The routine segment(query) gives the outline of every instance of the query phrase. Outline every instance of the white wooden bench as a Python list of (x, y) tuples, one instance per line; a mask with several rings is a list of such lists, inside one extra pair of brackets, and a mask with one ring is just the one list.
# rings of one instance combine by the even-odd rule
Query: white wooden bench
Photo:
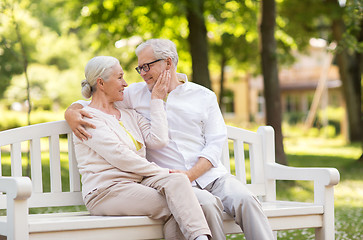
[[(29, 214), (29, 208), (43, 207), (83, 205), (81, 193), (80, 177), (78, 171), (73, 147), (71, 130), (65, 121), (57, 121), (18, 128), (0, 132), (0, 149), (3, 156), (0, 160), (4, 167), (7, 152), (11, 151), (11, 176), (0, 176), (0, 192), (6, 193), (0, 195), (0, 209), (6, 209), (7, 216), (0, 216), (0, 235), (7, 236), (7, 239), (102, 239), (159, 239), (163, 237), (162, 228), (163, 222), (153, 220), (145, 216), (91, 216), (87, 211), (40, 214)], [(339, 181), (339, 172), (333, 168), (298, 168), (283, 166), (275, 163), (274, 144), (274, 133), (273, 128), (264, 126), (259, 128), (257, 133), (229, 126), (228, 125), (229, 149), (226, 143), (224, 148), (223, 161), (226, 167), (230, 170), (230, 159), (229, 148), (234, 154), (236, 174), (242, 182), (246, 182), (246, 173), (245, 156), (245, 148), (248, 144), (251, 182), (247, 183), (249, 188), (260, 198), (273, 230), (280, 230), (306, 228), (316, 228), (316, 239), (323, 239), (330, 240), (334, 239), (334, 195), (333, 188)], [(276, 200), (276, 180), (308, 180), (314, 182), (314, 203), (307, 203)], [(62, 190), (61, 166), (65, 160), (60, 161), (60, 155), (68, 151), (67, 159), (69, 170), (69, 190)], [(22, 165), (26, 164), (24, 157), (22, 162), (22, 149), (26, 148), (29, 142), (31, 156), (31, 179), (23, 176)], [(49, 147), (50, 191), (44, 191), (43, 186), (42, 167), (47, 163), (44, 159)], [(242, 232), (240, 229), (226, 213), (224, 224), (226, 234)], [(68, 144), (61, 140), (65, 134), (68, 140)]]

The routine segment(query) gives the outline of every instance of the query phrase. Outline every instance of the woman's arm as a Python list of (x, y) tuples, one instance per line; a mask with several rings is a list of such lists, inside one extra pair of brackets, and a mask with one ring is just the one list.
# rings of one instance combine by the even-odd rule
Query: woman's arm
[(150, 107), (150, 112), (151, 122), (140, 114), (137, 114), (137, 122), (143, 137), (145, 143), (147, 148), (155, 149), (159, 149), (167, 145), (169, 141), (168, 132), (168, 124), (163, 100), (157, 99), (153, 99), (155, 100), (151, 100)]
[(144, 117), (140, 115), (138, 117), (138, 124), (143, 136), (147, 148), (157, 149), (163, 147), (167, 144), (169, 140), (168, 135), (168, 125), (166, 113), (164, 107), (164, 103), (163, 99), (167, 97), (170, 81), (170, 71), (163, 71), (160, 75), (152, 90), (150, 106), (150, 116), (151, 120), (150, 122)]
[(89, 119), (96, 127), (96, 129), (90, 128), (85, 129), (90, 132), (93, 137), (81, 143), (89, 147), (109, 163), (113, 166), (123, 171), (133, 173), (142, 176), (152, 176), (161, 173), (169, 173), (169, 169), (162, 168), (153, 163), (149, 162), (146, 158), (140, 156), (130, 149), (128, 145), (121, 141), (120, 140), (118, 135), (107, 125), (103, 121), (98, 119), (96, 115), (93, 119)]

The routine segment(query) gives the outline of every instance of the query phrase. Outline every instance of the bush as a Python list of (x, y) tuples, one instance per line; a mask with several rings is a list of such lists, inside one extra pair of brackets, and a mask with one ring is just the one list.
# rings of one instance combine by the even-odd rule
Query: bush
[(300, 123), (304, 121), (306, 117), (306, 114), (302, 112), (288, 112), (283, 114), (283, 120), (287, 122), (289, 124), (296, 125), (294, 124)]
[(307, 136), (312, 137), (318, 137), (320, 134), (320, 132), (318, 128), (311, 128), (306, 132), (307, 134)]
[(321, 129), (321, 133), (324, 137), (331, 138), (335, 137), (336, 135), (336, 128), (334, 126), (330, 125), (327, 126), (322, 128)]
[[(27, 124), (27, 113), (25, 112), (19, 112), (7, 110), (2, 110), (2, 118), (0, 122), (0, 131), (19, 127), (28, 125)], [(59, 112), (49, 111), (38, 110), (36, 111), (31, 112), (30, 119), (31, 124), (34, 124), (46, 122), (59, 120), (63, 120), (64, 118), (64, 111), (57, 111)]]

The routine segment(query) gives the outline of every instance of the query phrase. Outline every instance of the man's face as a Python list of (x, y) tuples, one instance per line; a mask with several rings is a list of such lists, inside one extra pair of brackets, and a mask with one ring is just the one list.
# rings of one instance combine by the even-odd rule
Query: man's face
[[(164, 60), (159, 61), (155, 62), (153, 61), (159, 60), (155, 58), (153, 51), (151, 47), (147, 47), (139, 53), (138, 58), (138, 65), (141, 69), (140, 76), (143, 78), (147, 85), (150, 92), (153, 88), (158, 78), (162, 71), (166, 70), (166, 65)], [(149, 71), (145, 72), (142, 68), (142, 65), (150, 63), (153, 62), (155, 63), (149, 64)]]

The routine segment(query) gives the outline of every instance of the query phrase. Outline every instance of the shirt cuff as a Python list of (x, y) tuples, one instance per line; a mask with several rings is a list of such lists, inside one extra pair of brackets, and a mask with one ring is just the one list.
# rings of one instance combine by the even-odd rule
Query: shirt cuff
[(215, 158), (211, 157), (213, 156), (202, 154), (201, 153), (199, 157), (202, 157), (208, 160), (213, 166), (214, 167), (218, 167), (219, 165), (219, 161), (217, 160), (216, 162)]
[(151, 99), (150, 105), (150, 109), (153, 110), (163, 110), (164, 102), (162, 99), (153, 99), (152, 101)]

